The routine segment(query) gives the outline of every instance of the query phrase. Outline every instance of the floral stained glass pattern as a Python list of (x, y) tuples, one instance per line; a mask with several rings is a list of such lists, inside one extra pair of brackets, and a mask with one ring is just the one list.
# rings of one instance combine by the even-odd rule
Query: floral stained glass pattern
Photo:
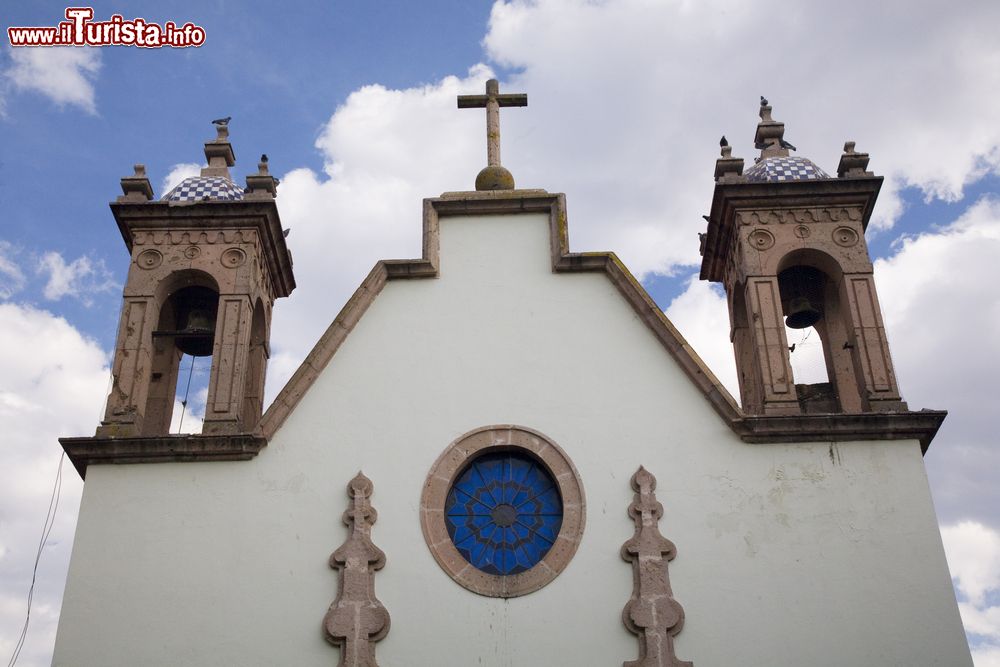
[(528, 570), (543, 558), (555, 542), (562, 523), (562, 502), (557, 485), (546, 469), (532, 458), (512, 450), (484, 455), (475, 459), (461, 472), (449, 491), (445, 505), (446, 526), (453, 543), (463, 557), (480, 571), (496, 575), (511, 575)]

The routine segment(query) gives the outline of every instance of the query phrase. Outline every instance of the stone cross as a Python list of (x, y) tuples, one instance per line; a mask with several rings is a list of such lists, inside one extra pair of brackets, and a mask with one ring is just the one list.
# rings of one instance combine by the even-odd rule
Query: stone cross
[(491, 79), (486, 82), (486, 95), (459, 95), (457, 99), (458, 108), (487, 108), (487, 142), (488, 166), (495, 167), (500, 165), (500, 146), (499, 107), (522, 107), (527, 106), (527, 94), (499, 94), (499, 82), (495, 79)]

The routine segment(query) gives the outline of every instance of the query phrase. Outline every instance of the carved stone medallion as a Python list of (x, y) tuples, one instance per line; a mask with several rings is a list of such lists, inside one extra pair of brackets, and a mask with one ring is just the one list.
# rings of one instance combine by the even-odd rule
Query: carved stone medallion
[(752, 247), (760, 251), (766, 250), (772, 247), (775, 242), (774, 236), (769, 232), (758, 228), (749, 234), (748, 239)]
[(832, 235), (834, 242), (843, 247), (851, 247), (857, 244), (859, 239), (858, 235), (851, 227), (841, 226), (834, 230)]
[(221, 254), (221, 261), (222, 265), (228, 268), (235, 268), (241, 266), (246, 260), (246, 254), (241, 248), (229, 248)]
[(139, 253), (136, 259), (136, 264), (140, 269), (150, 270), (159, 266), (162, 262), (163, 256), (158, 250), (152, 249), (147, 249)]

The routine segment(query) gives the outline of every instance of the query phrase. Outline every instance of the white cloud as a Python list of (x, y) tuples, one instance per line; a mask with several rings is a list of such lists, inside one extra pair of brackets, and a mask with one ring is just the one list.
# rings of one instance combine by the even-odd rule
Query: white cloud
[(421, 256), (421, 198), (445, 189), (472, 189), (476, 173), (485, 163), (485, 146), (479, 146), (485, 120), (480, 112), (455, 113), (455, 95), (480, 91), (491, 74), (487, 68), (474, 67), (466, 78), (448, 77), (436, 84), (400, 91), (373, 85), (355, 91), (330, 119), (316, 144), (325, 158), (325, 178), (307, 169), (296, 169), (282, 177), (277, 202), (284, 226), (292, 228), (288, 242), (294, 255), (297, 288), (291, 297), (276, 303), (272, 339), (276, 345), (275, 358), (268, 375), (268, 395), (288, 377), (378, 259)]
[(98, 49), (83, 47), (47, 47), (43, 48), (22, 48), (9, 50), (13, 64), (6, 70), (5, 75), (17, 89), (34, 91), (44, 95), (60, 106), (74, 105), (91, 114), (96, 114), (95, 92), (93, 83), (101, 66), (101, 57)]
[[(4, 545), (0, 552), (0, 627), (6, 629), (0, 637), (0, 655), (9, 656), (24, 619), (26, 599), (32, 567), (61, 451), (57, 437), (92, 434), (99, 420), (108, 385), (109, 371), (105, 353), (59, 316), (26, 306), (0, 303), (0, 432), (4, 433), (4, 443), (0, 450), (0, 470), (17, 471), (17, 475), (6, 475), (0, 489), (0, 531)], [(82, 483), (69, 461), (64, 462), (62, 493), (56, 520), (40, 565), (26, 647), (18, 665), (45, 665), (50, 656), (73, 535)]]
[(989, 647), (973, 649), (972, 654), (975, 667), (1000, 667), (1000, 646)]
[(180, 163), (173, 166), (162, 182), (160, 196), (167, 194), (172, 189), (186, 178), (200, 175), (201, 167), (198, 163)]
[(719, 286), (700, 280), (696, 273), (688, 279), (686, 290), (672, 301), (665, 311), (667, 316), (720, 381), (738, 401), (740, 395), (733, 348), (729, 341), (730, 325), (726, 298)]
[(111, 274), (102, 260), (95, 261), (86, 256), (82, 256), (68, 263), (64, 259), (58, 252), (51, 251), (44, 254), (39, 260), (37, 272), (48, 277), (43, 293), (46, 299), (57, 300), (70, 296), (80, 299), (85, 305), (90, 305), (92, 295), (102, 292), (107, 292), (119, 287), (114, 281)]
[[(974, 521), (964, 521), (957, 524), (942, 527), (941, 532), (953, 578), (957, 581), (956, 589), (976, 608), (984, 608), (987, 593), (991, 591), (1000, 592), (1000, 532)], [(994, 607), (993, 632), (1000, 641), (1000, 607)]]
[(959, 219), (941, 229), (905, 239), (892, 257), (876, 261), (875, 276), (901, 392), (914, 410), (922, 407), (949, 409), (949, 415), (925, 458), (939, 516), (944, 524), (971, 517), (1000, 528), (1000, 490), (996, 482), (996, 471), (1000, 469), (993, 416), (997, 403), (996, 377), (1000, 376), (1000, 293), (987, 287), (1000, 283), (1000, 200), (984, 199), (969, 207)]
[(12, 256), (16, 253), (15, 248), (8, 242), (4, 241), (0, 241), (0, 299), (7, 299), (17, 292), (23, 287), (25, 280), (24, 275), (19, 265)]
[(953, 525), (942, 526), (941, 532), (949, 564), (959, 598), (959, 608), (966, 631), (969, 636), (976, 667), (995, 667), (1000, 664), (1000, 605), (989, 601), (1000, 598), (1000, 532), (975, 521), (963, 521)]
[(200, 413), (195, 411), (194, 406), (191, 402), (186, 406), (182, 405), (181, 401), (175, 399), (171, 418), (170, 433), (200, 434), (202, 430), (204, 412), (203, 407)]
[[(774, 0), (734, 5), (723, 0), (658, 3), (643, 0), (587, 1), (496, 2), (485, 43), (491, 58), (521, 71), (510, 85), (530, 92), (531, 111), (528, 115), (506, 114), (507, 154), (520, 162), (513, 174), (527, 174), (533, 185), (563, 189), (569, 194), (577, 236), (588, 247), (611, 238), (629, 266), (639, 273), (694, 259), (694, 235), (704, 225), (698, 216), (709, 208), (714, 152), (720, 134), (727, 134), (736, 153), (752, 165), (756, 102), (761, 93), (770, 98), (776, 119), (786, 122), (786, 137), (827, 171), (834, 172), (845, 139), (872, 154), (872, 169), (887, 176), (874, 225), (889, 225), (901, 210), (898, 188), (913, 184), (933, 196), (956, 199), (965, 184), (1000, 166), (1000, 66), (1000, 47), (991, 28), (1000, 21), (1000, 4), (984, 1), (966, 3), (960, 13), (940, 3), (889, 1), (874, 7), (862, 1), (787, 4)], [(654, 225), (660, 244), (643, 247), (643, 225)]]
[[(873, 226), (889, 226), (903, 208), (898, 196), (901, 187), (916, 184), (930, 195), (954, 199), (964, 184), (1000, 166), (1000, 68), (986, 64), (1000, 57), (989, 16), (1000, 20), (1000, 5), (982, 2), (979, 13), (930, 6), (918, 13), (902, 2), (883, 3), (874, 11), (865, 3), (790, 6), (773, 1), (737, 6), (717, 0), (693, 3), (547, 1), (496, 2), (484, 43), (491, 58), (518, 71), (501, 84), (502, 90), (529, 92), (530, 108), (502, 110), (503, 160), (521, 187), (540, 187), (568, 194), (571, 242), (574, 250), (615, 250), (638, 277), (697, 263), (697, 237), (710, 204), (718, 136), (726, 132), (738, 154), (752, 164), (758, 95), (766, 93), (788, 128), (787, 137), (829, 172), (834, 172), (845, 139), (857, 139), (859, 149), (872, 153), (872, 169), (887, 176)], [(454, 77), (399, 91), (372, 84), (355, 91), (333, 114), (316, 143), (325, 160), (324, 174), (297, 168), (284, 175), (278, 202), (296, 260), (298, 292), (277, 306), (273, 339), (278, 349), (300, 360), (377, 258), (410, 257), (420, 254), (420, 199), (446, 190), (469, 189), (485, 160), (482, 110), (455, 110), (455, 94), (480, 91), (491, 70), (478, 64), (463, 78)], [(767, 55), (746, 57), (761, 35), (769, 35)], [(782, 62), (780, 69), (761, 66), (761, 56)], [(955, 58), (955, 40), (963, 44), (963, 57)]]

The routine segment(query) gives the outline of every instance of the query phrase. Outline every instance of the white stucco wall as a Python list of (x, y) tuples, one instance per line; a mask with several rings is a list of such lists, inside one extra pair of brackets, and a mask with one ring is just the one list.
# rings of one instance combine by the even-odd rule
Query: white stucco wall
[[(373, 504), (380, 514), (372, 538), (387, 553), (387, 566), (376, 576), (376, 593), (391, 614), (392, 629), (376, 650), (382, 666), (618, 665), (636, 657), (637, 641), (623, 627), (619, 613), (633, 591), (631, 570), (618, 551), (631, 534), (629, 478), (641, 463), (655, 475), (665, 512), (659, 528), (679, 549), (669, 578), (688, 619), (676, 642), (678, 656), (700, 667), (838, 665), (970, 665), (917, 442), (749, 445), (737, 439), (602, 274), (552, 274), (545, 215), (442, 219), (440, 278), (390, 282), (270, 444), (251, 462), (99, 466), (89, 468), (56, 649), (55, 665), (333, 665), (339, 652), (323, 640), (320, 621), (336, 594), (337, 576), (326, 559), (345, 539), (346, 484), (360, 469), (374, 482)], [(507, 601), (476, 596), (457, 585), (435, 563), (422, 538), (418, 515), (421, 487), (430, 466), (449, 442), (474, 427), (510, 422), (541, 431), (564, 448), (581, 475), (587, 499), (587, 524), (580, 549), (564, 573), (539, 592)]]

